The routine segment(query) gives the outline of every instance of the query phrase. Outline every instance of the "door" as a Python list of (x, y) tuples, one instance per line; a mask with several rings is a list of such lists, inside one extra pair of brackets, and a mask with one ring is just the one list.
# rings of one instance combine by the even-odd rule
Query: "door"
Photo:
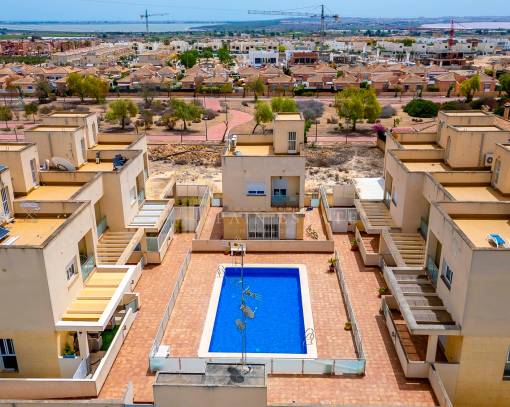
[(295, 240), (296, 238), (296, 230), (297, 220), (295, 216), (293, 215), (289, 215), (291, 216), (286, 216), (285, 231), (285, 238), (288, 240)]
[(297, 136), (296, 132), (289, 132), (288, 135), (288, 153), (296, 153), (297, 151), (296, 145), (297, 141)]

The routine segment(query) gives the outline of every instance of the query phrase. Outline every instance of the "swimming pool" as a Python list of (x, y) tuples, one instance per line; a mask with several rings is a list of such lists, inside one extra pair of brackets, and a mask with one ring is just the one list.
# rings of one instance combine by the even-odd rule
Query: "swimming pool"
[[(257, 294), (257, 298), (246, 297), (246, 303), (254, 312), (255, 318), (246, 320), (246, 353), (251, 357), (316, 358), (316, 345), (314, 340), (306, 335), (314, 330), (311, 310), (306, 269), (305, 265), (265, 265), (249, 264), (244, 266), (244, 287)], [(241, 296), (241, 287), (240, 280), (241, 270), (239, 266), (222, 265), (219, 272), (216, 276), (198, 356), (211, 357), (231, 357), (240, 355), (242, 348), (242, 336), (236, 325), (236, 319), (243, 319), (240, 308)]]

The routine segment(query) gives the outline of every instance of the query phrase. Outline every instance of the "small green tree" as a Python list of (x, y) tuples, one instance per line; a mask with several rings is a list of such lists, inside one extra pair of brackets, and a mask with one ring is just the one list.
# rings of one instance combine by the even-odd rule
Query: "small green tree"
[(260, 101), (256, 103), (254, 117), (256, 124), (252, 131), (252, 135), (258, 127), (262, 126), (264, 133), (265, 129), (265, 124), (271, 122), (273, 119), (273, 113), (269, 104)]
[(1, 121), (5, 122), (5, 126), (8, 130), (8, 122), (12, 120), (13, 116), (13, 115), (12, 111), (10, 107), (5, 105), (6, 106), (0, 106), (0, 121)]
[(108, 93), (109, 87), (108, 83), (100, 78), (92, 75), (89, 75), (84, 78), (85, 95), (89, 97), (95, 99), (98, 104), (104, 101)]
[(42, 79), (38, 79), (35, 83), (35, 94), (37, 97), (40, 103), (44, 102), (48, 99), (50, 94), (52, 90), (50, 83), (45, 79), (40, 78)]
[(31, 102), (33, 103), (25, 104), (24, 106), (24, 110), (26, 117), (32, 115), (34, 123), (35, 121), (35, 115), (37, 114), (38, 110), (38, 104), (35, 102)]
[(395, 85), (394, 88), (394, 95), (395, 99), (400, 93), (400, 99), (402, 96), (403, 88), (399, 85)]
[(470, 78), (466, 80), (461, 83), (460, 91), (462, 95), (466, 97), (466, 102), (469, 103), (471, 102), (475, 94), (479, 91), (481, 87), (480, 77), (479, 75), (475, 75)]
[(141, 113), (141, 119), (143, 122), (144, 126), (146, 130), (150, 129), (153, 123), (153, 113), (149, 110), (143, 110)]
[(202, 107), (193, 102), (188, 103), (183, 100), (179, 99), (172, 99), (170, 103), (170, 109), (171, 117), (177, 120), (181, 120), (183, 123), (183, 130), (186, 131), (187, 129), (187, 122), (195, 120), (200, 118), (203, 111)]
[(438, 113), (439, 109), (439, 105), (429, 100), (421, 99), (414, 99), (407, 104), (404, 108), (404, 112), (408, 113), (411, 117), (428, 118), (436, 117)]
[(505, 73), (499, 77), (499, 81), (501, 89), (502, 90), (510, 97), (510, 73)]
[(179, 59), (182, 64), (187, 68), (190, 68), (194, 66), (197, 62), (198, 56), (198, 52), (195, 50), (188, 50), (183, 52), (179, 55)]
[(130, 100), (124, 99), (119, 99), (110, 103), (108, 112), (106, 114), (106, 120), (113, 122), (118, 121), (122, 129), (124, 129), (130, 118), (135, 117), (138, 112), (138, 108), (134, 102)]
[(143, 83), (141, 89), (141, 95), (144, 100), (145, 104), (145, 108), (150, 109), (152, 105), (154, 98), (156, 95), (156, 90), (154, 84), (150, 83)]
[(72, 72), (67, 76), (66, 81), (66, 86), (70, 93), (74, 96), (78, 96), (83, 103), (83, 101), (87, 92), (84, 76), (76, 72)]
[(230, 53), (228, 46), (224, 43), (220, 49), (218, 51), (218, 58), (222, 64), (226, 65), (230, 65), (232, 63), (233, 59)]
[(279, 97), (275, 97), (271, 99), (271, 107), (272, 111), (276, 113), (287, 112), (297, 112), (298, 108), (297, 104), (295, 100), (291, 98)]
[(334, 104), (337, 111), (338, 116), (347, 120), (351, 125), (352, 130), (355, 131), (357, 122), (361, 120), (366, 119), (373, 122), (381, 113), (381, 107), (378, 101), (375, 91), (372, 89), (364, 89), (352, 87), (344, 90), (336, 95)]
[(264, 94), (265, 90), (265, 86), (264, 82), (261, 78), (257, 77), (246, 83), (246, 89), (247, 89), (253, 92), (255, 102), (259, 101), (258, 100), (258, 97)]

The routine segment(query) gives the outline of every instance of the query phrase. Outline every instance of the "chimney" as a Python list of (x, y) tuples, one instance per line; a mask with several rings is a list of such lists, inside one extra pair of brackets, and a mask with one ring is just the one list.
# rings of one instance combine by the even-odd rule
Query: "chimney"
[(505, 120), (509, 120), (510, 112), (510, 102), (507, 102), (504, 106), (504, 110), (503, 117)]

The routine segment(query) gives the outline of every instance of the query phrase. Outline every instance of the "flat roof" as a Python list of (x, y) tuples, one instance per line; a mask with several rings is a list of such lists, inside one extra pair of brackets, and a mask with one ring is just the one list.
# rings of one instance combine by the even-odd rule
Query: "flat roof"
[(25, 130), (26, 131), (47, 132), (47, 131), (58, 132), (58, 131), (63, 132), (73, 132), (79, 129), (81, 127), (76, 126), (72, 126), (58, 125), (54, 126), (48, 125), (41, 125)]
[(43, 201), (47, 200), (50, 201), (69, 200), (79, 189), (80, 191), (81, 186), (73, 185), (41, 185), (31, 191), (26, 195), (17, 197), (18, 200)]
[(452, 169), (442, 161), (439, 160), (435, 161), (412, 161), (402, 160), (407, 169), (412, 172), (441, 172), (452, 171)]
[(444, 112), (442, 113), (448, 116), (468, 117), (478, 116), (479, 117), (487, 116), (487, 114), (483, 112), (479, 112), (468, 111), (464, 112)]
[(510, 217), (506, 218), (498, 218), (486, 216), (473, 216), (473, 218), (459, 217), (455, 217), (455, 215), (451, 215), (452, 220), (469, 239), (473, 244), (475, 246), (479, 248), (493, 248), (494, 246), (488, 241), (487, 236), (489, 234), (499, 234), (506, 242), (510, 242)]
[(80, 113), (62, 112), (56, 112), (48, 115), (50, 117), (86, 117), (92, 114), (93, 113)]
[(384, 197), (384, 178), (380, 177), (372, 178), (365, 178), (362, 177), (358, 178), (354, 178), (352, 182), (354, 185), (358, 195), (361, 200), (382, 200)]
[(471, 132), (479, 131), (479, 132), (483, 131), (485, 132), (500, 131), (504, 131), (504, 130), (496, 126), (480, 126), (473, 125), (469, 126), (452, 126), (454, 129), (458, 131)]
[(111, 143), (102, 143), (100, 142), (93, 147), (89, 149), (98, 151), (105, 150), (122, 150), (128, 148), (131, 143), (132, 142), (128, 142), (122, 143), (123, 142)]
[[(38, 246), (43, 244), (55, 231), (59, 227), (67, 220), (64, 218), (34, 216), (33, 218), (15, 218), (15, 221), (4, 226), (10, 231), (9, 236), (4, 239), (0, 244), (2, 246), (6, 246), (5, 243), (11, 241), (11, 246), (21, 246), (25, 245), (32, 246)], [(17, 238), (16, 240), (12, 241), (12, 238)]]
[(289, 120), (296, 121), (303, 120), (303, 119), (300, 113), (277, 113), (274, 120)]
[(20, 151), (24, 149), (29, 145), (25, 144), (0, 144), (0, 151)]
[(113, 167), (113, 163), (110, 161), (102, 161), (98, 164), (95, 163), (95, 161), (90, 161), (78, 168), (78, 171), (89, 172), (110, 172), (114, 171)]
[(418, 150), (438, 150), (442, 149), (438, 144), (434, 143), (414, 143), (400, 142), (401, 145), (403, 149)]
[(506, 201), (510, 201), (510, 196), (505, 196), (495, 189), (488, 184), (486, 185), (468, 185), (470, 184), (462, 185), (453, 185), (443, 184), (444, 188), (452, 195), (455, 200), (460, 201), (486, 201), (493, 202)]
[(231, 156), (268, 156), (274, 154), (273, 145), (271, 144), (255, 144), (251, 145), (245, 144), (237, 144), (236, 146), (235, 153), (230, 152), (232, 151), (227, 151), (226, 155)]

